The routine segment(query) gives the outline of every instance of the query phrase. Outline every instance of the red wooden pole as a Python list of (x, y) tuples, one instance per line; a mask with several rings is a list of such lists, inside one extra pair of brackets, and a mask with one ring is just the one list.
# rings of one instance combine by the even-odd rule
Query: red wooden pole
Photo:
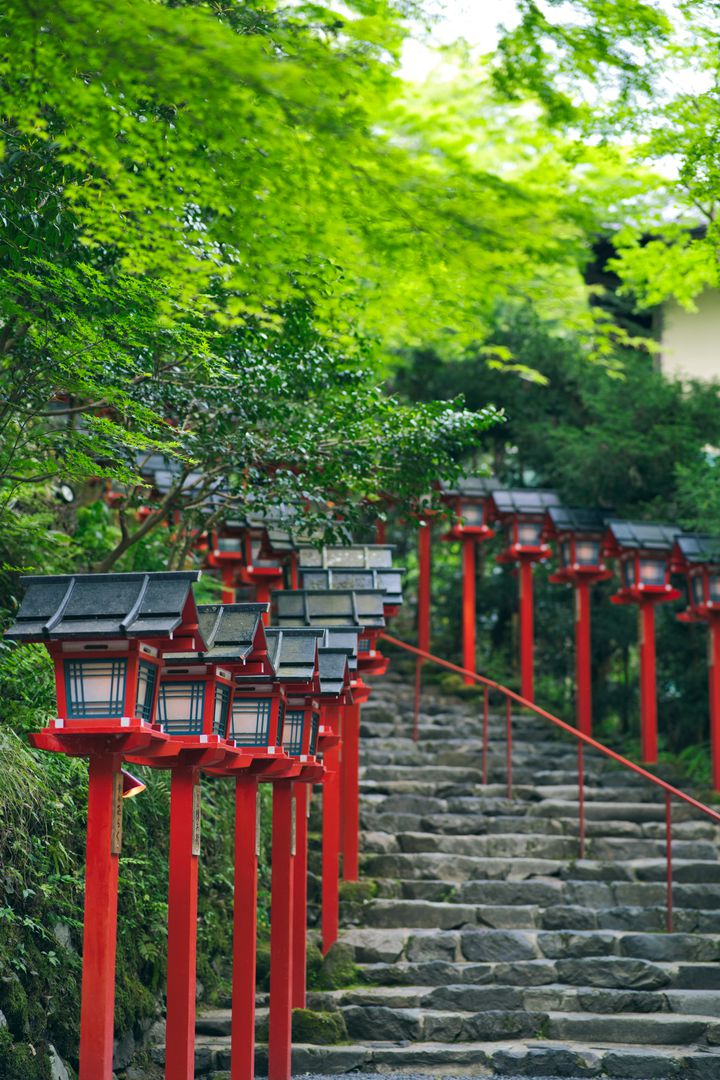
[(119, 851), (118, 817), (121, 805), (118, 787), (120, 772), (120, 758), (105, 754), (92, 754), (89, 765), (88, 818), (87, 823), (83, 952), (80, 1033), (80, 1080), (109, 1080), (112, 1076), (115, 984), (115, 969)]
[(296, 834), (296, 850), (294, 862), (293, 901), (293, 967), (292, 1008), (306, 1008), (307, 960), (307, 883), (308, 861), (308, 831), (309, 785), (304, 783), (294, 783)]
[(225, 566), (221, 572), (222, 587), (221, 596), (221, 603), (231, 604), (235, 602), (236, 593), (235, 584), (235, 571), (230, 567)]
[(534, 702), (534, 631), (533, 592), (533, 564), (527, 560), (521, 560), (519, 569), (520, 593), (519, 597), (520, 617), (520, 656), (521, 678), (521, 694), (526, 700)]
[[(430, 523), (420, 523), (418, 531), (418, 578), (417, 601), (417, 626), (418, 648), (429, 653), (430, 644), (431, 563), (431, 546), (432, 536)], [(413, 730), (413, 738), (416, 742), (419, 737), (419, 718), (422, 677), (422, 660), (417, 657), (415, 679), (415, 696)]]
[(359, 877), (359, 748), (360, 706), (356, 704), (345, 707), (343, 722), (342, 760), (343, 776), (342, 791), (343, 797), (342, 818), (343, 860), (343, 880), (348, 881), (356, 881)]
[(581, 580), (575, 584), (576, 614), (575, 630), (576, 648), (576, 720), (579, 730), (588, 735), (592, 735), (592, 678), (591, 667), (590, 586), (587, 581)]
[[(255, 600), (259, 603), (266, 603), (270, 602), (271, 586), (264, 581), (257, 581), (254, 586), (255, 590)], [(265, 622), (266, 617), (264, 613), (263, 620)]]
[(321, 909), (323, 953), (326, 953), (338, 938), (339, 912), (339, 850), (340, 828), (340, 794), (339, 749), (334, 747), (324, 751), (325, 774), (323, 782), (322, 809), (322, 904)]
[(386, 521), (377, 518), (375, 525), (375, 543), (382, 545), (386, 543)]
[(196, 977), (197, 889), (199, 845), (199, 789), (197, 769), (182, 766), (173, 769), (171, 779), (169, 859), (167, 998), (166, 1050), (165, 1080), (194, 1080), (194, 1068)]
[(429, 523), (421, 523), (418, 532), (418, 564), (419, 568), (418, 587), (418, 608), (417, 612), (418, 628), (418, 647), (422, 650), (428, 652), (430, 647), (430, 611), (431, 589), (431, 527)]
[(656, 656), (655, 649), (655, 607), (652, 601), (641, 601), (639, 607), (640, 639), (640, 694), (641, 716), (641, 738), (642, 760), (645, 764), (653, 764), (657, 762), (658, 755), (657, 736)]
[(294, 841), (292, 780), (276, 780), (273, 785), (271, 909), (269, 1040), (268, 1080), (291, 1080), (292, 1023), (292, 985), (293, 873)]
[[(463, 634), (463, 667), (472, 672), (476, 672), (476, 544), (473, 537), (464, 537), (462, 542), (463, 554), (463, 612), (462, 616)], [(468, 676), (464, 676), (464, 680), (467, 685), (473, 685), (475, 681)]]
[(236, 779), (235, 806), (235, 854), (234, 883), (232, 1015), (231, 1038), (231, 1080), (254, 1080), (255, 1070), (256, 925), (258, 865), (257, 836), (257, 807), (258, 783), (256, 777), (239, 775)]
[(720, 791), (720, 619), (714, 615), (709, 621), (709, 639), (708, 644), (709, 678), (710, 728), (713, 786), (713, 791)]

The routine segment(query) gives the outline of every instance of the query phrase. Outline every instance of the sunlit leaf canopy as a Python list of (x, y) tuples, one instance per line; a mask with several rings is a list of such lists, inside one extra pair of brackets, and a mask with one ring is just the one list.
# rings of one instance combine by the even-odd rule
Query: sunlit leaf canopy
[[(563, 333), (579, 333), (587, 355), (615, 365), (618, 345), (635, 345), (589, 301), (582, 274), (597, 234), (640, 222), (664, 197), (655, 176), (632, 159), (633, 147), (619, 139), (611, 148), (585, 136), (583, 109), (552, 110), (547, 103), (566, 71), (524, 64), (526, 43), (547, 32), (528, 3), (518, 47), (506, 37), (499, 57), (439, 67), (424, 85), (404, 85), (397, 66), (404, 38), (427, 8), (400, 0), (362, 0), (334, 5), (291, 3), (158, 3), (151, 0), (8, 0), (0, 13), (2, 141), (0, 328), (0, 510), (7, 521), (52, 503), (52, 485), (68, 480), (90, 502), (103, 484), (119, 493), (116, 542), (99, 562), (120, 558), (178, 505), (186, 473), (199, 470), (211, 492), (222, 476), (228, 511), (236, 512), (251, 496), (255, 505), (333, 506), (340, 517), (388, 497), (412, 503), (474, 447), (496, 415), (491, 407), (468, 412), (461, 399), (409, 406), (380, 386), (402, 348), (431, 345), (442, 356), (460, 357), (476, 346), (513, 377), (534, 373), (490, 341), (493, 309), (507, 299), (531, 303)], [(137, 454), (162, 452), (179, 462), (178, 489), (152, 504), (139, 538), (132, 513), (151, 495), (136, 474)], [(192, 533), (206, 524), (207, 502), (181, 502)], [(644, 26), (638, 15), (629, 32), (664, 44), (662, 20)], [(574, 39), (561, 38), (554, 52), (571, 60), (580, 50)], [(615, 24), (595, 10), (602, 23), (598, 51)], [(614, 54), (600, 60), (614, 71), (620, 62)]]
[(651, 168), (658, 178), (657, 198), (640, 202), (641, 216), (633, 215), (616, 234), (618, 257), (611, 266), (621, 277), (624, 291), (642, 305), (652, 306), (672, 297), (692, 311), (695, 297), (707, 287), (717, 287), (719, 236), (717, 220), (720, 174), (718, 151), (720, 128), (719, 64), (720, 4), (714, 0), (540, 0), (516, 0), (517, 25), (503, 33), (492, 60), (494, 85), (507, 100), (526, 100), (528, 93), (538, 104), (551, 131), (573, 132), (602, 148), (623, 147), (632, 166)]

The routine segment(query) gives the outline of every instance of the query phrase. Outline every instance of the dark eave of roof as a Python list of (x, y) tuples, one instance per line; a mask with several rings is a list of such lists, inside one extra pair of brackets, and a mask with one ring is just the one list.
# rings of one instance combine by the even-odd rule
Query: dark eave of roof
[[(75, 640), (83, 639), (168, 638), (183, 625), (196, 626), (198, 618), (191, 586), (201, 576), (198, 571), (172, 572), (53, 575), (24, 577), (20, 581), (27, 588), (15, 621), (4, 635), (11, 640), (26, 641)], [(194, 631), (200, 641), (201, 632)]]
[(311, 682), (316, 673), (318, 665), (318, 647), (322, 637), (322, 630), (318, 628), (275, 628), (266, 629), (269, 656), (278, 679), (282, 682), (294, 681), (301, 682)]
[(605, 530), (610, 516), (609, 512), (594, 508), (590, 509), (580, 508), (570, 508), (563, 506), (553, 506), (548, 509), (547, 513), (556, 533), (587, 533), (602, 534)]
[(278, 626), (316, 626), (320, 627), (343, 626), (350, 624), (360, 625), (365, 629), (384, 628), (384, 594), (378, 590), (277, 590), (272, 593), (275, 622)]
[(452, 486), (441, 480), (440, 489), (443, 495), (448, 498), (460, 498), (483, 501), (493, 492), (500, 489), (500, 482), (493, 477), (477, 476), (459, 476), (457, 484)]
[(720, 537), (695, 534), (679, 534), (676, 538), (676, 544), (683, 557), (688, 563), (716, 565), (720, 564)]
[(299, 547), (299, 567), (340, 568), (354, 568), (363, 569), (392, 567), (394, 545), (364, 545), (353, 544), (328, 546), (322, 548), (310, 547)]
[(669, 552), (672, 548), (678, 535), (678, 527), (670, 525), (646, 522), (632, 522), (621, 520), (612, 520), (606, 524), (616, 546), (621, 549), (643, 550)]
[(381, 590), (384, 595), (384, 603), (388, 605), (399, 605), (403, 602), (401, 578), (405, 568), (375, 568), (335, 567), (331, 568), (311, 567), (299, 567), (302, 587), (309, 590), (328, 589), (353, 590), (362, 589)]
[(490, 495), (488, 500), (491, 517), (495, 511), (495, 516), (500, 518), (516, 514), (537, 516), (542, 518), (550, 507), (560, 506), (560, 498), (553, 490), (529, 489), (499, 490), (494, 490)]

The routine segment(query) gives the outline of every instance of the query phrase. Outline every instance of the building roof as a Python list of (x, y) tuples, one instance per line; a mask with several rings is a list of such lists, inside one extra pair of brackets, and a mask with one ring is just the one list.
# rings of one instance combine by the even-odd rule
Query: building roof
[(203, 605), (198, 606), (199, 625), (201, 634), (207, 647), (199, 653), (172, 653), (166, 659), (171, 663), (177, 661), (187, 663), (189, 658), (200, 659), (204, 662), (231, 664), (243, 663), (255, 653), (265, 653), (267, 646), (262, 616), (270, 608), (268, 603), (238, 603)]
[(350, 671), (356, 671), (358, 664), (358, 641), (363, 632), (362, 627), (347, 625), (329, 627), (325, 628), (322, 648), (340, 649), (347, 654)]
[(678, 548), (685, 561), (692, 564), (720, 564), (720, 537), (716, 537), (694, 534), (679, 534), (675, 539)]
[(394, 545), (370, 545), (351, 544), (347, 545), (333, 545), (320, 548), (307, 546), (299, 547), (299, 568), (309, 567), (332, 568), (391, 568), (392, 564)]
[(466, 475), (458, 478), (457, 482), (454, 486), (440, 480), (440, 489), (443, 495), (449, 498), (474, 499), (484, 501), (490, 493), (500, 489), (500, 482), (495, 477)]
[(556, 533), (568, 532), (575, 533), (604, 533), (610, 514), (600, 509), (570, 508), (562, 506), (551, 506), (547, 512)]
[(355, 590), (302, 590), (274, 591), (272, 595), (276, 625), (281, 626), (314, 626), (323, 627), (359, 625), (366, 629), (384, 627), (384, 594), (378, 590), (359, 589)]
[(322, 695), (338, 696), (346, 689), (350, 682), (348, 652), (341, 648), (321, 647), (318, 652), (318, 663), (320, 687)]
[(513, 490), (494, 490), (490, 493), (489, 502), (490, 509), (496, 511), (496, 516), (501, 517), (517, 514), (544, 516), (546, 511), (553, 507), (561, 505), (559, 496), (553, 491), (537, 489), (517, 489)]
[(267, 628), (266, 633), (269, 657), (278, 680), (282, 682), (311, 682), (318, 669), (318, 649), (322, 636), (322, 629), (304, 628)]
[[(23, 577), (21, 581), (26, 590), (14, 623), (4, 634), (8, 639), (22, 641), (38, 641), (98, 638), (110, 639), (168, 637), (184, 623), (193, 627), (199, 622), (192, 591), (192, 583), (200, 577), (199, 571), (177, 572), (82, 574)], [(197, 643), (204, 644), (201, 633), (195, 630)]]
[(671, 550), (678, 534), (677, 526), (644, 522), (631, 522), (619, 520), (611, 520), (606, 524), (616, 546), (623, 549), (646, 550), (666, 552)]
[(403, 603), (402, 586), (402, 575), (406, 571), (401, 568), (384, 569), (299, 567), (302, 587), (309, 590), (326, 589), (369, 589), (383, 591), (385, 605), (399, 605)]

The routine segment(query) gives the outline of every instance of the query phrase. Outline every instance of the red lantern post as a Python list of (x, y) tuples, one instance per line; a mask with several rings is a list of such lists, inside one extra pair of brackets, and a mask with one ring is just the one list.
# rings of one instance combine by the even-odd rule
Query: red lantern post
[(673, 550), (671, 566), (672, 571), (686, 574), (687, 586), (688, 608), (676, 617), (683, 622), (706, 622), (708, 627), (708, 665), (709, 721), (713, 790), (720, 793), (720, 538), (690, 534), (684, 534), (677, 537)]
[(681, 593), (670, 584), (670, 556), (677, 531), (669, 526), (640, 522), (611, 521), (608, 525), (604, 546), (604, 554), (618, 559), (620, 564), (621, 587), (611, 599), (616, 604), (634, 604), (638, 605), (639, 625), (641, 731), (642, 761), (648, 764), (656, 764), (658, 751), (657, 730), (657, 701), (655, 659), (655, 605), (677, 599)]
[(533, 564), (549, 557), (552, 553), (551, 548), (541, 539), (546, 511), (553, 506), (559, 506), (559, 499), (555, 492), (530, 489), (507, 490), (494, 490), (486, 502), (485, 520), (488, 525), (498, 520), (504, 528), (506, 537), (506, 548), (497, 558), (497, 562), (516, 565), (519, 577), (519, 598), (521, 695), (529, 701), (534, 701), (534, 621)]
[[(273, 841), (271, 894), (270, 991), (268, 1080), (289, 1080), (291, 1073), (292, 1017), (293, 996), (297, 994), (297, 981), (304, 978), (306, 940), (306, 873), (299, 878), (296, 863), (298, 855), (298, 825), (292, 778), (276, 780), (273, 789)], [(318, 643), (323, 630), (304, 627), (267, 630), (269, 653), (284, 693), (282, 749), (297, 766), (295, 784), (307, 784), (322, 779), (323, 768), (316, 756), (318, 729), (320, 685), (318, 661)], [(303, 975), (295, 974), (294, 967), (299, 961)], [(302, 827), (300, 836), (307, 842), (307, 831)], [(295, 904), (300, 905), (302, 914), (295, 915)], [(306, 861), (306, 852), (301, 852), (300, 859)]]
[(190, 586), (199, 575), (191, 573), (72, 575), (23, 579), (28, 588), (14, 624), (5, 635), (11, 640), (46, 642), (55, 664), (58, 718), (30, 739), (39, 748), (90, 759), (80, 1047), (80, 1080), (110, 1080), (112, 1068), (118, 870), (122, 836), (123, 761), (141, 753), (151, 760), (167, 751), (168, 737), (154, 722), (162, 651), (170, 645), (198, 646), (197, 617)]
[[(460, 540), (462, 547), (463, 583), (462, 616), (463, 667), (468, 671), (477, 672), (476, 633), (476, 559), (477, 545), (494, 537), (494, 531), (486, 524), (484, 509), (489, 493), (497, 487), (496, 481), (481, 477), (462, 476), (455, 489), (441, 484), (444, 500), (454, 512), (455, 520), (449, 531), (443, 536), (443, 540)], [(465, 676), (466, 685), (474, 685), (474, 680), (469, 676)]]
[[(360, 627), (362, 631), (358, 644), (358, 674), (376, 675), (384, 673), (388, 664), (377, 648), (377, 638), (384, 625), (384, 593), (378, 590), (304, 589), (275, 593), (273, 598), (278, 626), (285, 627), (314, 625), (340, 629), (344, 627)], [(357, 880), (359, 872), (359, 734), (360, 726), (359, 705), (368, 698), (370, 690), (359, 677), (352, 685), (353, 704), (346, 709), (343, 719), (342, 806), (343, 880)]]
[(590, 590), (593, 583), (610, 578), (611, 574), (603, 561), (602, 544), (605, 528), (606, 515), (599, 510), (571, 509), (563, 507), (551, 507), (547, 514), (543, 537), (557, 542), (560, 567), (550, 578), (551, 582), (572, 585), (575, 595), (576, 704), (576, 721), (578, 729), (588, 735), (592, 735), (592, 690)]

